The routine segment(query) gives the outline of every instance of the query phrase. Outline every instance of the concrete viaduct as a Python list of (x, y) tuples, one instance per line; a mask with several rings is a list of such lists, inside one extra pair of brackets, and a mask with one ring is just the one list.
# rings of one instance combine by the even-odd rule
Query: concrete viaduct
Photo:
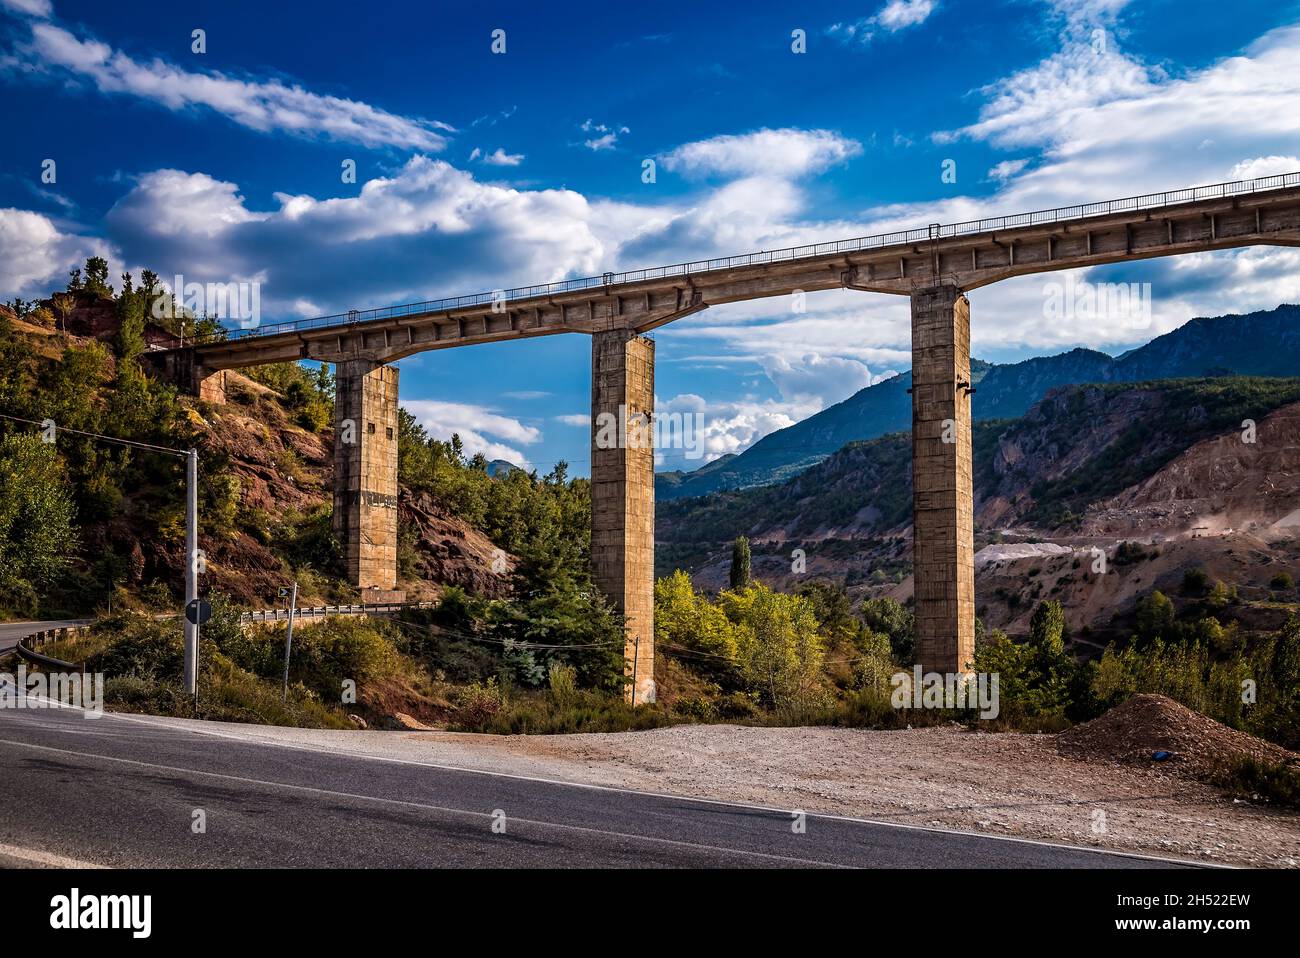
[[(151, 360), (185, 389), (212, 403), (224, 402), (224, 370), (303, 359), (333, 363), (337, 366), (334, 520), (353, 585), (392, 590), (396, 580), (398, 369), (387, 364), (422, 351), (564, 333), (584, 333), (592, 338), (592, 415), (653, 416), (655, 344), (645, 333), (714, 305), (839, 287), (911, 297), (915, 618), (918, 662), (928, 671), (968, 672), (974, 654), (974, 594), (969, 305), (965, 292), (1018, 275), (1253, 245), (1300, 246), (1300, 172), (1045, 211), (622, 273), (233, 331), (224, 340), (153, 354)], [(653, 563), (654, 537), (653, 449), (597, 447), (592, 425), (592, 557), (594, 581), (624, 616), (629, 692), (638, 704), (654, 699)]]

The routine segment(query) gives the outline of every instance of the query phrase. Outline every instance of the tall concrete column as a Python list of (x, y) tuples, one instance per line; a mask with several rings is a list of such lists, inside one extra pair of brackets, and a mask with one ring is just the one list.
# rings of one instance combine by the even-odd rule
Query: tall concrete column
[(969, 302), (956, 286), (943, 285), (914, 291), (911, 297), (912, 335), (912, 423), (914, 507), (914, 581), (917, 662), (928, 672), (970, 672), (974, 657), (974, 608), (973, 511), (969, 334)]
[(367, 360), (351, 360), (336, 365), (333, 530), (344, 546), (345, 566), (350, 581), (360, 588), (395, 589), (397, 568), (398, 368)]
[(654, 390), (654, 341), (629, 331), (618, 329), (593, 333), (591, 482), (592, 486), (592, 561), (595, 584), (624, 616), (626, 674), (633, 680), (626, 695), (637, 705), (655, 701), (654, 676), (654, 451), (651, 436)]

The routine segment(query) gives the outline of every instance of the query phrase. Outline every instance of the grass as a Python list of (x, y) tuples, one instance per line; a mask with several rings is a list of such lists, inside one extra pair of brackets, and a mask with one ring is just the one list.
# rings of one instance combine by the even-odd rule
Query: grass
[[(183, 641), (180, 623), (127, 612), (99, 619), (92, 628), (42, 648), (49, 655), (71, 661), (85, 661), (88, 671), (105, 673), (105, 706), (120, 711), (260, 724), (340, 729), (353, 727), (349, 714), (368, 712), (366, 693), (404, 675), (411, 667), (377, 626), (367, 620), (327, 620), (296, 629), (288, 695), (284, 697), (281, 675), (285, 627), (265, 626), (241, 629), (229, 610), (221, 610), (204, 630), (200, 648), (197, 705), (186, 693), (182, 685)], [(354, 701), (344, 700), (349, 681), (358, 693)]]
[(1300, 768), (1293, 764), (1260, 761), (1250, 757), (1243, 757), (1217, 774), (1213, 781), (1234, 796), (1255, 801), (1261, 801), (1291, 808), (1300, 808)]

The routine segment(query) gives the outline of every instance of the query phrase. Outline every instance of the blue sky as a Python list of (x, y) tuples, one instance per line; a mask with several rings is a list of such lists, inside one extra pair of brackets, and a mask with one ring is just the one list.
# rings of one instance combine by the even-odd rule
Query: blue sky
[[(1300, 4), (1275, 0), (1217, 3), (1182, 0), (866, 0), (858, 3), (498, 4), (226, 2), (84, 3), (67, 0), (0, 0), (0, 73), (7, 138), (0, 166), (0, 297), (47, 295), (86, 255), (106, 255), (113, 267), (207, 282), (260, 282), (264, 322), (1087, 201), (1300, 169)], [(838, 291), (810, 296), (803, 314), (777, 299), (714, 308), (656, 332), (658, 408), (704, 413), (709, 457), (735, 451), (908, 365), (907, 301), (899, 298)], [(427, 353), (402, 361), (402, 401), (440, 436), (459, 430), (469, 448), (546, 470), (558, 458), (588, 470), (589, 339), (564, 336)], [(1026, 277), (972, 293), (974, 353), (1001, 362), (1083, 345), (1119, 352), (1192, 318), (1300, 301), (1300, 253), (1258, 249), (1094, 269), (1083, 280), (1152, 283), (1151, 325), (1116, 316), (1062, 324), (1044, 319), (1045, 277)], [(661, 468), (699, 466), (667, 450)], [(505, 53), (492, 53), (493, 30), (505, 30)], [(56, 161), (56, 182), (42, 183), (42, 163)], [(655, 183), (642, 182), (644, 160), (655, 160)], [(206, 51), (193, 52), (193, 30), (205, 31)], [(346, 160), (356, 163), (355, 184), (340, 176)], [(795, 53), (793, 31), (804, 31), (807, 51)], [(955, 163), (956, 182), (943, 181), (944, 161)]]

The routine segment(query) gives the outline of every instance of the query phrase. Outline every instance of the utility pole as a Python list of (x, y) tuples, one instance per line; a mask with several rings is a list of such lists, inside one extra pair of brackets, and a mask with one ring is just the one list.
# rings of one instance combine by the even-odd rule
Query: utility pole
[[(184, 681), (187, 692), (197, 699), (197, 671), (199, 623), (211, 617), (211, 608), (199, 608), (197, 575), (205, 569), (198, 545), (198, 453), (196, 449), (184, 450), (78, 430), (55, 426), (52, 420), (34, 420), (0, 413), (0, 419), (24, 424), (85, 437), (91, 439), (186, 459), (187, 467), (185, 584), (184, 645)], [(190, 623), (191, 603), (195, 606), (192, 613), (196, 621)]]
[[(198, 577), (200, 559), (198, 545), (198, 512), (197, 503), (198, 481), (198, 450), (190, 449), (187, 454), (186, 558), (186, 570), (185, 585), (187, 606), (198, 598)], [(186, 619), (184, 625), (184, 680), (187, 693), (193, 698), (197, 698), (197, 682), (199, 625), (190, 622)]]
[[(290, 660), (294, 622), (296, 611), (296, 597), (299, 585), (295, 579), (292, 588), (292, 593), (287, 632), (284, 659), (283, 682), (283, 700), (287, 702), (287, 692), (289, 677)], [(279, 595), (284, 596), (285, 590), (281, 587)]]

